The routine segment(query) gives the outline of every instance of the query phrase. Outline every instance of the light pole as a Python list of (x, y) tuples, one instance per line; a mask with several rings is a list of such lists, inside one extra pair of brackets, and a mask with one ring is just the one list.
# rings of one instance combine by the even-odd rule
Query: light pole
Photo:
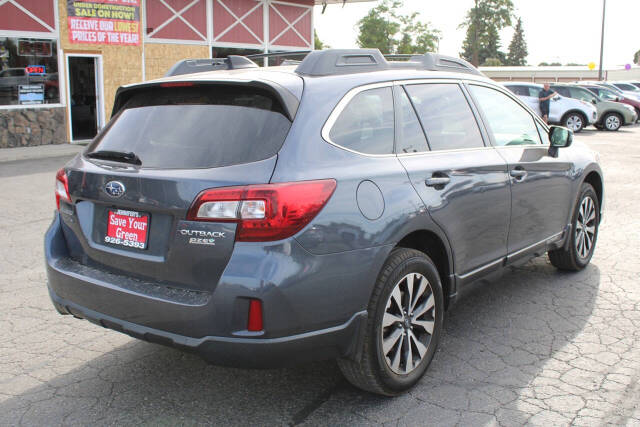
[(599, 64), (599, 70), (598, 79), (599, 81), (603, 79), (603, 58), (604, 40), (605, 22), (606, 0), (603, 0), (602, 24), (601, 37), (600, 59)]

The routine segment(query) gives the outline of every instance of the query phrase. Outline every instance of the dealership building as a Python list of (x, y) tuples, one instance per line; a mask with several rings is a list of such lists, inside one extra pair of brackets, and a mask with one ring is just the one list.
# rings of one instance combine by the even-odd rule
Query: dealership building
[[(109, 119), (116, 90), (122, 85), (161, 77), (176, 62), (183, 59), (225, 57), (230, 54), (248, 54), (296, 51), (313, 49), (314, 37), (313, 22), (314, 6), (335, 3), (345, 6), (346, 0), (16, 0), (0, 0), (0, 148), (84, 141), (92, 138)], [(270, 65), (265, 59), (260, 65)], [(347, 0), (351, 2), (372, 0)]]

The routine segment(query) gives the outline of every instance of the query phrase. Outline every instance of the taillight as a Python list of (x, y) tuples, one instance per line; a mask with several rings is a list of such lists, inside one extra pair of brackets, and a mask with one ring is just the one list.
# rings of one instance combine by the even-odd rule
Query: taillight
[(71, 198), (69, 194), (68, 184), (68, 180), (64, 169), (60, 169), (56, 174), (55, 187), (55, 192), (56, 204), (58, 211), (60, 208), (60, 200), (64, 200), (68, 203), (71, 203)]
[(237, 222), (236, 241), (271, 241), (283, 239), (294, 235), (310, 222), (326, 204), (336, 188), (336, 181), (332, 179), (245, 186), (205, 190), (196, 198), (187, 215), (187, 220), (198, 221)]

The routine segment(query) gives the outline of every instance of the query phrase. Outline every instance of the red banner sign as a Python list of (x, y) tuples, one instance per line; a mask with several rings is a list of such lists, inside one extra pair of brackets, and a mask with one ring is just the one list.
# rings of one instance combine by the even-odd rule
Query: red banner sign
[(87, 0), (81, 1), (67, 0), (69, 40), (73, 43), (107, 44), (116, 45), (140, 45), (140, 0)]

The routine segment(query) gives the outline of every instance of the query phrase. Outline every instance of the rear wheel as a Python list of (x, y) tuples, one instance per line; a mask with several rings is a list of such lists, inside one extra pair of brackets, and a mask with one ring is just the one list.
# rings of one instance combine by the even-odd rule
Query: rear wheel
[(562, 122), (564, 126), (576, 133), (580, 132), (587, 124), (586, 119), (583, 114), (576, 112), (571, 112), (566, 114), (563, 118)]
[(357, 360), (339, 359), (338, 364), (345, 377), (355, 386), (367, 391), (388, 396), (396, 395), (412, 387), (422, 376), (433, 358), (442, 330), (444, 306), (441, 282), (436, 267), (430, 258), (423, 253), (412, 249), (396, 248), (390, 254), (376, 283), (368, 308), (368, 318), (364, 337)]
[(592, 186), (587, 183), (583, 183), (581, 189), (581, 194), (575, 209), (572, 221), (572, 227), (570, 239), (564, 247), (554, 250), (548, 252), (548, 256), (551, 263), (557, 268), (563, 270), (578, 271), (586, 267), (592, 258), (595, 248), (597, 238), (600, 219), (600, 214), (598, 198)]
[(622, 125), (623, 120), (621, 116), (616, 113), (607, 113), (602, 121), (604, 128), (608, 131), (617, 131)]

